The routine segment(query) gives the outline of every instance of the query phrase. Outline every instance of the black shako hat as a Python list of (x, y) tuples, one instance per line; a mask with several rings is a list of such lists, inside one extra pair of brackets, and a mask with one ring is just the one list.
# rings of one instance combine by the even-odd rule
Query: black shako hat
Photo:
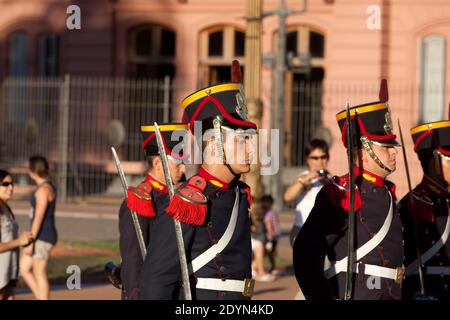
[(213, 128), (213, 121), (218, 118), (222, 126), (228, 127), (232, 129), (256, 129), (256, 125), (248, 120), (248, 113), (244, 91), (241, 82), (242, 78), (240, 70), (239, 62), (235, 60), (232, 64), (231, 71), (231, 82), (207, 87), (199, 90), (186, 97), (182, 102), (182, 106), (184, 110), (183, 117), (183, 122), (187, 123), (191, 132), (194, 133), (194, 121), (200, 121), (202, 125), (202, 133), (209, 129)]
[(426, 123), (421, 124), (411, 129), (411, 133), (414, 144), (414, 151), (417, 152), (428, 149), (435, 150), (450, 158), (450, 103), (449, 105), (449, 120), (438, 121)]
[[(399, 144), (396, 140), (396, 136), (393, 132), (393, 128), (390, 110), (388, 103), (388, 96), (387, 81), (383, 79), (380, 86), (379, 101), (359, 105), (349, 108), (352, 124), (355, 129), (358, 140), (363, 136), (364, 136), (373, 142), (386, 146), (399, 146)], [(346, 110), (343, 110), (336, 115), (336, 118), (341, 131), (343, 144), (347, 147), (346, 135), (347, 131)]]
[[(171, 123), (169, 124), (160, 124), (159, 126), (161, 135), (165, 150), (167, 155), (171, 156), (176, 159), (184, 160), (187, 156), (183, 154), (183, 145), (185, 137), (188, 132), (188, 128), (186, 124), (180, 123)], [(156, 130), (154, 125), (142, 125), (141, 130), (143, 137), (142, 149), (144, 149), (146, 156), (150, 156), (159, 155), (159, 153), (156, 136)]]

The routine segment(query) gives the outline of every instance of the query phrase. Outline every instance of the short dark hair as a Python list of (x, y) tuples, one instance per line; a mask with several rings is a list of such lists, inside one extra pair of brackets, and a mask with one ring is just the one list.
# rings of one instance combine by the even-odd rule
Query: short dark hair
[(11, 176), (11, 174), (7, 171), (3, 169), (0, 169), (0, 182), (2, 182), (7, 176)]
[(319, 139), (313, 139), (306, 144), (304, 150), (304, 154), (307, 158), (309, 156), (311, 152), (312, 152), (316, 149), (320, 149), (321, 150), (328, 156), (329, 156), (329, 148), (327, 142), (323, 140)]
[(38, 155), (36, 155), (29, 158), (29, 169), (40, 177), (43, 178), (48, 178), (50, 175), (50, 171), (48, 162), (46, 158), (42, 156)]
[(274, 200), (272, 196), (268, 194), (261, 196), (261, 203), (266, 204), (270, 205), (269, 206), (273, 205)]
[(146, 157), (148, 167), (148, 171), (149, 170), (153, 169), (153, 159), (157, 157), (160, 157), (156, 155), (151, 155)]

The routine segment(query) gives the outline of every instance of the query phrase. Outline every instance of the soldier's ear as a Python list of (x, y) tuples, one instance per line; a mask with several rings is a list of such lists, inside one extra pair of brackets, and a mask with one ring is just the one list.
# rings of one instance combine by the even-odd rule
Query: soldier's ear
[(153, 167), (156, 168), (159, 166), (160, 166), (161, 162), (161, 158), (158, 156), (156, 157), (154, 157), (153, 160)]
[(210, 137), (207, 142), (207, 146), (213, 156), (216, 154), (216, 145), (214, 137)]
[(364, 148), (360, 148), (362, 149), (358, 149), (358, 156), (357, 160), (356, 160), (359, 165), (367, 165), (368, 162), (370, 157), (369, 156), (367, 152)]

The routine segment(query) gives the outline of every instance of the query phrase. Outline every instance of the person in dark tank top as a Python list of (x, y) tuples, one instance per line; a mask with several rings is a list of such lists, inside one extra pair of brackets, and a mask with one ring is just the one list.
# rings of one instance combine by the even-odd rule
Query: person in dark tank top
[(42, 300), (49, 300), (49, 284), (47, 276), (47, 265), (51, 250), (57, 241), (57, 233), (55, 223), (56, 189), (50, 180), (50, 173), (48, 161), (43, 156), (32, 156), (29, 161), (29, 172), (30, 178), (34, 181), (37, 186), (30, 198), (30, 202), (32, 209), (30, 218), (31, 230), (35, 242), (23, 250), (20, 265), (20, 271), (23, 278), (37, 299)]

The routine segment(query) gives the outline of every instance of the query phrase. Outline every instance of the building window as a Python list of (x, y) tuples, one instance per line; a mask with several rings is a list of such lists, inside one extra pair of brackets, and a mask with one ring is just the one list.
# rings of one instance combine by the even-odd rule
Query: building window
[(28, 36), (23, 32), (15, 32), (10, 36), (9, 43), (9, 75), (12, 77), (19, 77), (28, 75)]
[(420, 89), (419, 93), (420, 109), (419, 122), (421, 123), (441, 120), (443, 118), (445, 102), (445, 72), (446, 40), (444, 36), (433, 35), (425, 37), (421, 40), (420, 49)]
[(223, 55), (223, 30), (218, 30), (220, 31), (212, 32), (209, 34), (208, 45), (208, 56), (211, 57), (219, 57)]
[(311, 31), (309, 35), (310, 35), (309, 42), (309, 51), (311, 55), (311, 57), (316, 58), (323, 58), (324, 56), (324, 36), (321, 34), (317, 32)]
[(234, 40), (234, 55), (237, 57), (244, 57), (245, 53), (245, 33), (239, 31), (235, 31)]
[[(324, 64), (325, 52), (325, 38), (322, 32), (306, 26), (295, 26), (287, 28), (286, 41), (286, 49), (288, 70), (286, 76), (286, 114), (291, 116), (285, 117), (286, 139), (287, 146), (285, 148), (284, 158), (287, 166), (301, 166), (305, 164), (305, 158), (303, 152), (305, 145), (313, 138), (321, 138), (321, 134), (325, 131), (322, 125), (321, 117), (322, 109), (322, 84), (325, 74)], [(274, 50), (276, 50), (278, 41), (278, 34), (274, 33)], [(279, 124), (272, 124), (276, 127)]]
[(129, 52), (128, 75), (134, 77), (144, 78), (161, 79), (168, 75), (172, 79), (175, 74), (176, 37), (176, 35), (173, 31), (158, 25), (143, 25), (129, 31)]
[(59, 75), (59, 37), (55, 34), (47, 33), (40, 36), (38, 40), (38, 76), (45, 77), (53, 77)]
[(166, 108), (172, 104), (172, 92), (171, 83), (176, 71), (175, 65), (176, 47), (176, 33), (171, 30), (160, 25), (152, 24), (145, 24), (130, 29), (128, 35), (128, 76), (133, 77), (127, 82), (131, 84), (124, 89), (124, 95), (130, 100), (125, 113), (121, 115), (121, 121), (129, 138), (125, 140), (123, 148), (128, 160), (137, 161), (141, 159), (142, 155), (140, 151), (141, 136), (136, 130), (140, 125), (155, 121), (162, 122), (166, 117), (171, 118), (170, 111)]
[(204, 31), (200, 34), (201, 42), (201, 60), (200, 81), (202, 86), (207, 86), (230, 81), (230, 61), (235, 59), (242, 60), (245, 54), (245, 34), (243, 31), (231, 26), (226, 26), (224, 27), (214, 27)]

